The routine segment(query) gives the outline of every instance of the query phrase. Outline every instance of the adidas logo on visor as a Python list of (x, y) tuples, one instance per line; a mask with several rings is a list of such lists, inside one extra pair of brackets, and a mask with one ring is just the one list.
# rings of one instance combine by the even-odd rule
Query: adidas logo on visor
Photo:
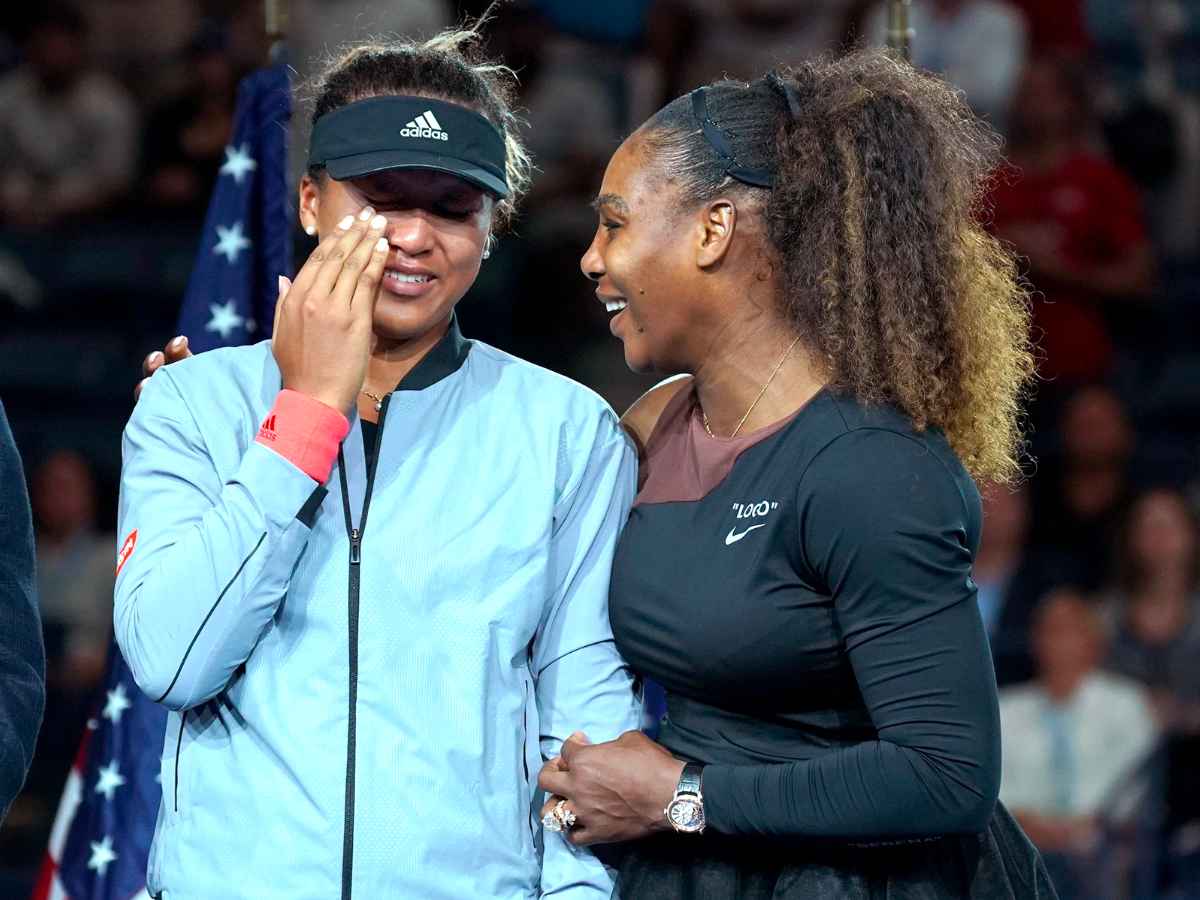
[(417, 137), (444, 141), (448, 141), (448, 135), (442, 128), (431, 110), (428, 110), (410, 122), (400, 132), (403, 137)]

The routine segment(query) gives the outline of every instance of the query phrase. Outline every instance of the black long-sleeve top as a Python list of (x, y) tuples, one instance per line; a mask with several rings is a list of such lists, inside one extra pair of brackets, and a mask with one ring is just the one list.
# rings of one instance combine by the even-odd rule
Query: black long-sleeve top
[(35, 591), (34, 546), (30, 506), (20, 459), (2, 403), (0, 403), (0, 823), (20, 790), (32, 759), (45, 703), (45, 658)]
[(677, 756), (705, 763), (703, 791), (710, 829), (726, 833), (880, 841), (982, 831), (992, 813), (999, 789), (1000, 747), (995, 679), (970, 573), (981, 530), (980, 499), (973, 483), (939, 431), (919, 432), (893, 407), (868, 407), (824, 390), (786, 422), (731, 441), (710, 438), (700, 424), (693, 391), (684, 389), (668, 405), (646, 447), (641, 490), (618, 548), (609, 609), (618, 646), (635, 669), (665, 685), (668, 710), (659, 738)]

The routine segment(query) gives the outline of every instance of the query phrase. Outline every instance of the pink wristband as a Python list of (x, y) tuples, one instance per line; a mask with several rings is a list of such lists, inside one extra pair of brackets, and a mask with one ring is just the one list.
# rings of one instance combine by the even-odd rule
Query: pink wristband
[(325, 404), (300, 392), (284, 389), (279, 392), (272, 410), (261, 425), (256, 441), (284, 457), (320, 484), (324, 484), (328, 479), (341, 442), (349, 432), (350, 424), (344, 415)]

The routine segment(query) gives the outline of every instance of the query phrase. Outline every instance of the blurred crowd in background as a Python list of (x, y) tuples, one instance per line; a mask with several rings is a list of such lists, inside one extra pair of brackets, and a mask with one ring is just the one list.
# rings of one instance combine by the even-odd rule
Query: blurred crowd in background
[[(987, 489), (984, 536), (975, 577), (1001, 689), (1003, 798), (1048, 857), (1064, 898), (1200, 897), (1200, 380), (1200, 3), (1195, 0), (913, 0), (914, 62), (945, 75), (1005, 138), (1005, 158), (980, 211), (1018, 254), (1032, 286), (1041, 378), (1029, 411), (1029, 477), (1019, 489)], [(241, 0), (89, 0), (76, 6), (42, 3), (8, 11), (0, 28), (0, 389), (29, 473), (38, 539), (39, 591), (49, 663), (47, 712), (33, 772), (0, 837), (0, 884), (23, 884), (40, 860), (60, 792), (104, 670), (109, 644), (119, 442), (142, 357), (169, 339), (199, 239), (209, 192), (225, 156), (238, 79), (267, 57), (261, 3)], [(516, 69), (538, 174), (514, 233), (503, 237), (459, 311), (465, 332), (583, 381), (621, 410), (652, 382), (629, 372), (577, 262), (596, 225), (590, 207), (610, 151), (661, 103), (696, 85), (719, 77), (752, 78), (778, 63), (885, 40), (885, 4), (858, 0), (527, 0), (508, 4), (487, 29), (489, 50)], [(487, 5), (434, 0), (292, 0), (289, 54), (298, 82), (314, 74), (319, 55), (368, 34), (431, 34)], [(301, 172), (308, 110), (294, 113), (293, 173)], [(312, 240), (296, 231), (297, 261), (307, 256)]]

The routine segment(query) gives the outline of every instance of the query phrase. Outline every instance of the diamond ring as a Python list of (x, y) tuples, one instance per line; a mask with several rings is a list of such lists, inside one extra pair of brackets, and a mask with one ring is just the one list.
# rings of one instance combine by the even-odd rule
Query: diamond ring
[(574, 811), (566, 808), (567, 800), (563, 799), (557, 802), (550, 812), (546, 813), (542, 819), (543, 828), (552, 832), (562, 832), (570, 829), (576, 824), (577, 818)]
[(562, 800), (554, 807), (554, 814), (560, 821), (565, 831), (575, 826), (577, 820), (576, 813), (566, 807), (566, 800)]

